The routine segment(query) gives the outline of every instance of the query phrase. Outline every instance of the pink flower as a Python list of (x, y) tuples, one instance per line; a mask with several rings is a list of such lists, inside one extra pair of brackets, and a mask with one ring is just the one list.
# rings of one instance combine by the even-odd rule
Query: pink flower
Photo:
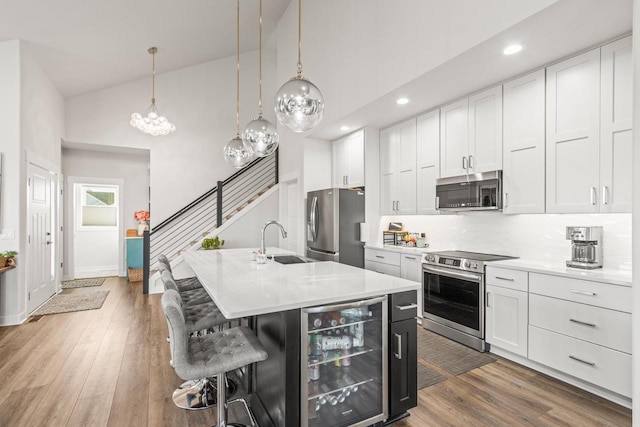
[(150, 214), (148, 211), (140, 210), (142, 211), (138, 211), (134, 212), (134, 219), (138, 221), (148, 221), (150, 218)]

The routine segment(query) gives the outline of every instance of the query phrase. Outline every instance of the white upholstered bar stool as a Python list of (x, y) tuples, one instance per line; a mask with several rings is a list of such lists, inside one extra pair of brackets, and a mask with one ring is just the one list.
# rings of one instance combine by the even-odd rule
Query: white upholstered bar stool
[[(218, 384), (225, 383), (227, 373), (250, 364), (266, 360), (267, 352), (250, 329), (243, 326), (234, 327), (220, 332), (216, 332), (202, 336), (190, 336), (187, 331), (184, 314), (177, 292), (173, 291), (166, 291), (162, 298), (162, 306), (167, 320), (171, 341), (171, 353), (176, 374), (184, 380), (194, 380), (216, 376)], [(255, 420), (244, 399), (236, 399), (226, 402), (226, 387), (217, 387), (217, 427), (236, 425), (227, 423), (227, 409), (229, 405), (238, 402), (243, 403), (249, 415), (252, 425), (256, 426)], [(200, 398), (203, 396), (183, 396), (187, 401)], [(208, 407), (204, 401), (198, 408), (202, 409)], [(173, 395), (176, 402), (176, 390)], [(199, 405), (189, 405), (194, 407)]]

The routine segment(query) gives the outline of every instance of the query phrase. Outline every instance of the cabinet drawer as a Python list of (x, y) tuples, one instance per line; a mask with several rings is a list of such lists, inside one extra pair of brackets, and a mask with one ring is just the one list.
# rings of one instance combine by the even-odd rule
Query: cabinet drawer
[(577, 339), (538, 328), (534, 326), (529, 326), (529, 359), (576, 377), (627, 397), (631, 397), (631, 355), (606, 348)]
[(387, 251), (381, 250), (371, 249), (365, 248), (365, 259), (368, 260), (391, 265), (400, 266), (400, 253), (396, 252)]
[(389, 275), (396, 277), (400, 277), (400, 267), (398, 266), (391, 265), (369, 260), (365, 260), (365, 269), (376, 272)]
[(631, 354), (631, 339), (632, 335), (631, 328), (632, 323), (631, 314), (543, 296), (531, 294), (529, 300), (529, 323), (534, 326), (563, 334), (620, 351)]
[(391, 294), (389, 300), (389, 307), (390, 321), (395, 322), (409, 319), (417, 317), (417, 293), (414, 291), (408, 291), (404, 292)]
[(535, 273), (530, 273), (529, 278), (529, 292), (542, 295), (611, 309), (630, 313), (632, 310), (632, 302), (631, 287), (620, 286), (598, 282), (562, 277)]
[(487, 266), (486, 271), (486, 283), (490, 285), (526, 292), (528, 291), (528, 272), (524, 271), (501, 268), (497, 267)]

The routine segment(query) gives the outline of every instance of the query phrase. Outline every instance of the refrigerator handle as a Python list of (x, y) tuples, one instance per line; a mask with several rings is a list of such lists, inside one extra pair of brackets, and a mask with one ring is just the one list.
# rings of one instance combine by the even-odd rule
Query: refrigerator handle
[(311, 207), (310, 217), (310, 221), (312, 240), (314, 243), (317, 239), (318, 227), (317, 221), (318, 211), (318, 199), (315, 195), (312, 200)]

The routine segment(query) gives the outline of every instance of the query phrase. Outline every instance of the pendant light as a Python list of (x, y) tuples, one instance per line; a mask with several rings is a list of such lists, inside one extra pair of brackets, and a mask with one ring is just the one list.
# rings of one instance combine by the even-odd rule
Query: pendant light
[(236, 97), (236, 136), (232, 139), (224, 146), (223, 151), (225, 161), (230, 165), (238, 169), (242, 168), (249, 164), (253, 158), (253, 152), (245, 147), (240, 135), (239, 119), (240, 109), (240, 24), (240, 9), (239, 0), (237, 0), (237, 32), (236, 36), (237, 46), (236, 76), (237, 80)]
[(154, 136), (163, 135), (167, 135), (175, 131), (176, 127), (165, 117), (160, 115), (157, 108), (155, 98), (155, 55), (158, 50), (156, 47), (150, 47), (147, 52), (153, 56), (152, 77), (152, 91), (151, 106), (145, 111), (146, 115), (145, 117), (138, 113), (133, 113), (131, 116), (130, 125), (144, 133)]
[(295, 132), (304, 132), (312, 129), (322, 120), (324, 109), (324, 99), (319, 89), (312, 83), (302, 76), (302, 71), (301, 52), (302, 48), (301, 37), (301, 5), (302, 1), (298, 0), (298, 52), (297, 73), (279, 89), (276, 95), (274, 110), (279, 123), (285, 126)]
[(277, 131), (274, 125), (262, 117), (262, 101), (262, 0), (259, 3), (259, 110), (258, 117), (247, 124), (244, 130), (242, 137), (243, 142), (246, 148), (251, 150), (257, 157), (266, 157), (276, 151), (278, 146), (279, 138)]

